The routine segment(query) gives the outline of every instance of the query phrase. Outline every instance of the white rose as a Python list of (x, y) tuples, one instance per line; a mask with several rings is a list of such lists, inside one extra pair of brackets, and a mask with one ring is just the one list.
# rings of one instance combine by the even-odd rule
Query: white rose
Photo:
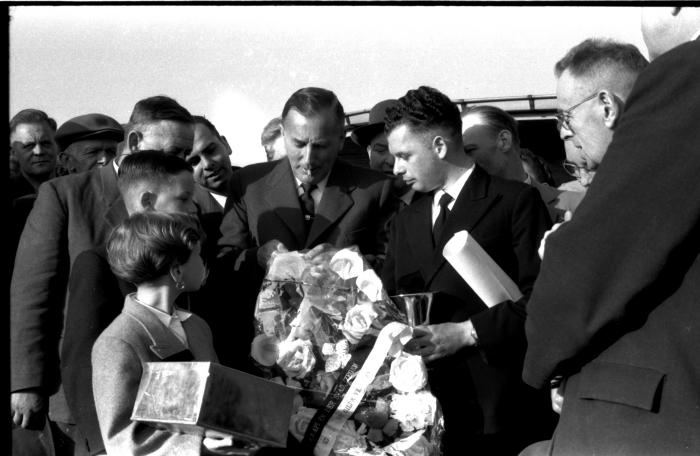
[(302, 441), (309, 424), (316, 412), (316, 409), (308, 408), (303, 406), (290, 418), (289, 431), (298, 441)]
[(348, 249), (342, 249), (335, 254), (330, 261), (330, 269), (340, 276), (344, 280), (352, 279), (360, 275), (364, 269), (363, 258), (355, 251)]
[(291, 341), (285, 340), (279, 344), (279, 353), (277, 363), (289, 377), (303, 378), (314, 368), (316, 361), (313, 351), (313, 346), (310, 340), (295, 339)]
[(427, 383), (427, 370), (421, 356), (408, 354), (403, 351), (397, 358), (392, 361), (390, 369), (390, 382), (397, 390), (403, 393), (413, 393), (425, 387)]
[(436, 398), (429, 391), (423, 391), (418, 393), (398, 394), (393, 394), (390, 406), (390, 415), (399, 421), (402, 429), (405, 433), (423, 429), (434, 423), (437, 404)]
[(360, 291), (364, 293), (371, 302), (380, 301), (383, 297), (383, 285), (381, 280), (374, 271), (373, 269), (368, 269), (359, 274), (356, 280), (356, 284)]
[(374, 321), (378, 316), (378, 314), (371, 303), (366, 304), (359, 304), (353, 307), (347, 312), (344, 323), (340, 327), (341, 330), (350, 343), (357, 344), (368, 331)]
[(278, 357), (278, 342), (276, 338), (264, 334), (260, 334), (253, 339), (251, 346), (251, 356), (255, 361), (264, 366), (270, 366), (274, 365)]

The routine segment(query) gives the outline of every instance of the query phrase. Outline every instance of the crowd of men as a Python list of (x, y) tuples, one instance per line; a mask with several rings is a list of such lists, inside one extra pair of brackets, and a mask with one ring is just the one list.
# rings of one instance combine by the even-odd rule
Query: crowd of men
[[(14, 261), (11, 285), (11, 408), (14, 454), (104, 454), (104, 434), (92, 397), (91, 345), (121, 310), (134, 285), (114, 276), (106, 259), (105, 240), (114, 226), (138, 211), (184, 212), (198, 216), (207, 237), (202, 253), (211, 273), (203, 289), (178, 299), (178, 306), (195, 311), (209, 323), (220, 362), (256, 374), (256, 366), (249, 356), (255, 300), (269, 259), (276, 252), (307, 249), (323, 244), (358, 247), (379, 274), (390, 294), (432, 291), (435, 295), (429, 325), (417, 327), (406, 349), (422, 356), (428, 365), (430, 388), (441, 402), (445, 418), (444, 455), (591, 454), (672, 455), (700, 454), (700, 188), (696, 179), (700, 172), (700, 11), (697, 7), (645, 9), (641, 25), (652, 63), (630, 44), (600, 39), (585, 39), (554, 64), (560, 137), (565, 143), (567, 169), (578, 181), (560, 189), (547, 184), (547, 174), (532, 155), (520, 147), (517, 122), (503, 110), (488, 105), (461, 111), (445, 94), (426, 85), (372, 107), (368, 124), (352, 131), (352, 139), (367, 151), (368, 167), (353, 166), (338, 158), (346, 139), (343, 105), (331, 90), (307, 86), (293, 93), (261, 135), (267, 161), (239, 168), (231, 166), (231, 146), (206, 117), (194, 115), (170, 97), (154, 96), (137, 102), (126, 125), (104, 114), (80, 115), (60, 125), (40, 110), (25, 109), (10, 121), (10, 149), (18, 169), (11, 182)], [(442, 248), (454, 233), (465, 229), (519, 287), (524, 297), (488, 308), (442, 256)]]

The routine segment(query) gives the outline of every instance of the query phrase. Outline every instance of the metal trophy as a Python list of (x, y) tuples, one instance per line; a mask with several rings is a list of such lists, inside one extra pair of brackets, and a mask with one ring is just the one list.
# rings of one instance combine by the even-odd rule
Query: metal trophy
[(406, 315), (409, 326), (414, 327), (421, 325), (425, 325), (429, 324), (429, 318), (433, 297), (433, 292), (425, 292), (423, 293), (402, 294), (389, 297), (396, 303), (396, 304)]

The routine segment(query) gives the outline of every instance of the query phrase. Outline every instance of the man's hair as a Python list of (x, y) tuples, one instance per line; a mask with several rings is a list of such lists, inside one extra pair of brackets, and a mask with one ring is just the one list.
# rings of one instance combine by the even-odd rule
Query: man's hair
[(153, 281), (169, 273), (170, 268), (177, 264), (183, 264), (187, 262), (197, 244), (203, 241), (203, 234), (197, 218), (193, 216), (179, 213), (171, 214), (153, 211), (135, 213), (116, 227), (111, 233), (107, 242), (108, 260), (113, 273), (125, 281), (138, 285)]
[(118, 177), (118, 184), (120, 192), (124, 195), (127, 190), (134, 187), (141, 182), (147, 182), (159, 185), (168, 182), (175, 176), (185, 171), (192, 173), (192, 167), (184, 160), (178, 156), (166, 154), (160, 151), (139, 151), (128, 155), (124, 158), (119, 166)]
[(9, 127), (9, 132), (11, 136), (14, 132), (19, 124), (33, 124), (44, 123), (48, 125), (54, 133), (57, 129), (57, 124), (55, 120), (51, 118), (43, 111), (36, 109), (25, 109), (20, 111), (10, 120)]
[(314, 87), (307, 87), (298, 90), (287, 100), (283, 108), (281, 118), (285, 119), (287, 114), (292, 109), (296, 110), (305, 117), (309, 117), (315, 114), (328, 110), (334, 113), (340, 126), (343, 127), (345, 114), (343, 107), (335, 94), (331, 91), (326, 89)]
[(452, 135), (461, 137), (461, 129), (462, 123), (459, 109), (448, 97), (436, 89), (426, 86), (422, 86), (417, 89), (408, 91), (404, 96), (398, 99), (398, 104), (387, 109), (384, 121), (386, 134), (400, 125), (405, 124), (418, 131), (425, 131), (437, 127), (446, 128)]
[(275, 117), (268, 122), (264, 128), (261, 134), (261, 145), (265, 146), (272, 143), (276, 140), (281, 136), (281, 132), (282, 118), (278, 117)]
[(592, 81), (603, 79), (599, 84), (603, 83), (617, 86), (622, 93), (618, 94), (624, 98), (628, 95), (639, 73), (646, 68), (649, 62), (634, 45), (607, 39), (590, 38), (584, 41), (570, 49), (564, 57), (555, 64), (554, 72), (558, 79), (567, 69), (571, 75), (578, 78), (584, 78)]
[(203, 125), (207, 128), (213, 133), (217, 136), (217, 138), (221, 139), (221, 135), (220, 134), (214, 125), (207, 119), (203, 116), (197, 115), (192, 116), (192, 117), (195, 124), (199, 124)]
[(154, 96), (138, 101), (135, 105), (129, 120), (129, 125), (132, 127), (164, 121), (173, 121), (192, 124), (194, 122), (193, 118), (189, 111), (172, 98), (165, 96)]
[(512, 136), (514, 144), (519, 145), (520, 143), (520, 138), (518, 130), (518, 123), (514, 117), (502, 109), (495, 106), (487, 105), (471, 106), (464, 112), (463, 118), (471, 114), (478, 115), (496, 136), (500, 131), (505, 130), (510, 132)]

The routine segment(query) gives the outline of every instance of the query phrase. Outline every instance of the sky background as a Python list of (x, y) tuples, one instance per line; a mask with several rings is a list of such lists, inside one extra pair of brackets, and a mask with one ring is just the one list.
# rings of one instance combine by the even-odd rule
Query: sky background
[(438, 88), (453, 99), (554, 94), (553, 64), (571, 47), (592, 36), (612, 38), (636, 44), (644, 55), (648, 55), (640, 32), (640, 7), (420, 6), (106, 6), (17, 6), (10, 9), (10, 116), (27, 107), (43, 109), (60, 124), (75, 116), (98, 111), (125, 123), (136, 101), (160, 93), (175, 98), (192, 113), (207, 116), (233, 147), (232, 164), (245, 165), (266, 159), (259, 139), (263, 127), (271, 118), (279, 115), (287, 98), (300, 87), (318, 86), (334, 90), (347, 112), (368, 109), (380, 100), (399, 97), (422, 84)]

